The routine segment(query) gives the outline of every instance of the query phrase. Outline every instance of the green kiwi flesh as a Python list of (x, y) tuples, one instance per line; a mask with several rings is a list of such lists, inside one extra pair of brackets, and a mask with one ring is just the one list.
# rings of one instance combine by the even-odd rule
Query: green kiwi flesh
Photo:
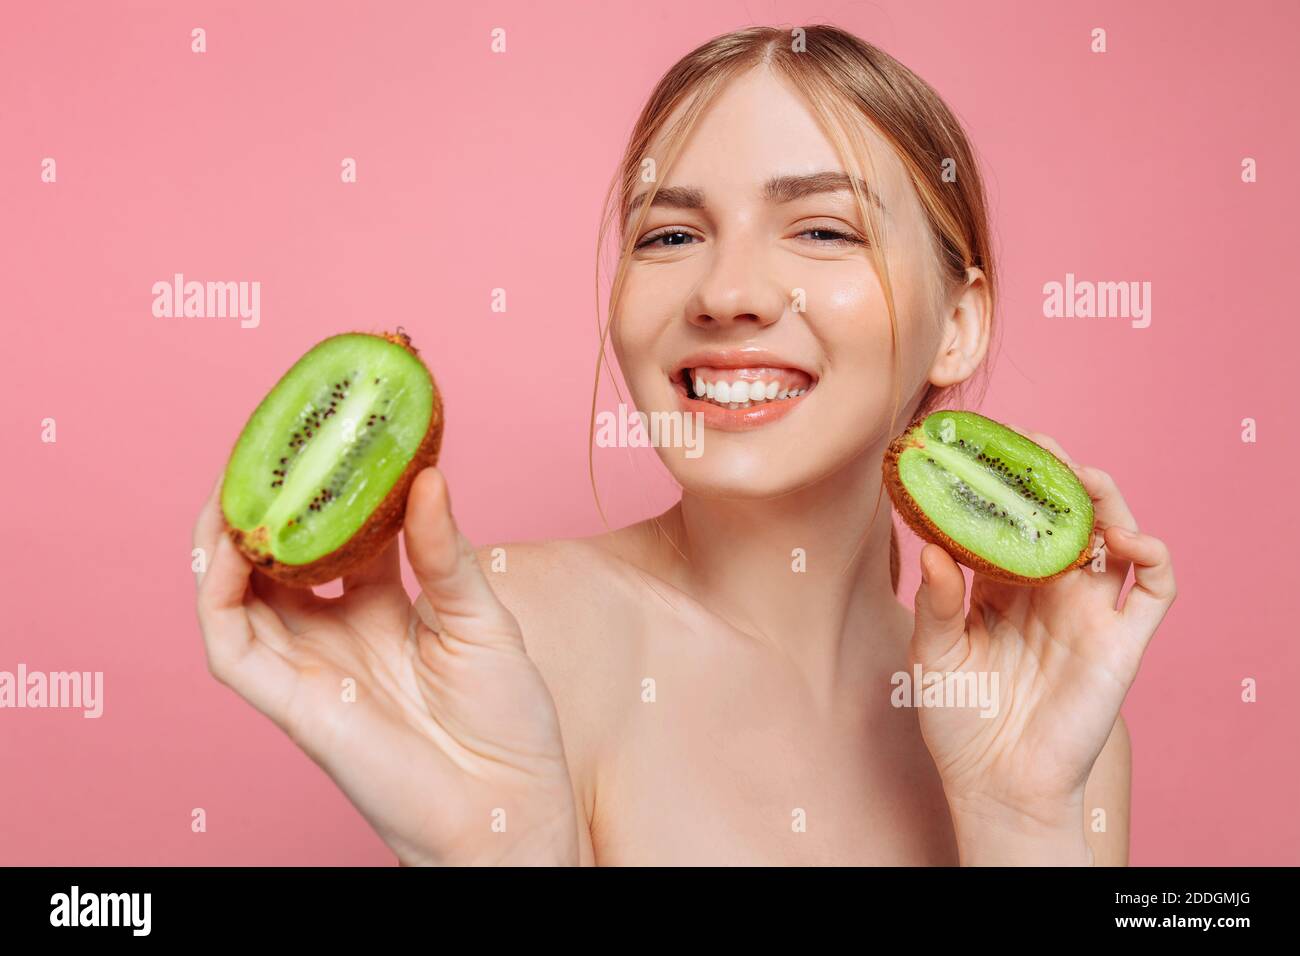
[(373, 556), (400, 528), (407, 490), (417, 471), (436, 461), (442, 430), (441, 402), (433, 378), (405, 335), (350, 333), (332, 336), (312, 348), (284, 375), (254, 411), (234, 446), (223, 480), (221, 505), (230, 533), (241, 551), (265, 573), (288, 583), (309, 586), (327, 581)]
[(883, 469), (887, 490), (906, 523), (923, 538), (945, 547), (954, 559), (996, 579), (1023, 584), (1041, 584), (1089, 561), (1095, 519), (1090, 496), (1068, 465), (1044, 448), (1006, 426), (973, 412), (949, 410), (930, 414), (894, 439), (885, 455)]

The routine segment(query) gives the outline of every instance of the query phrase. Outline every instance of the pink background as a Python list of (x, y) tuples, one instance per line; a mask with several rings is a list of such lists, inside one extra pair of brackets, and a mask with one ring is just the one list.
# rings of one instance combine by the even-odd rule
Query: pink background
[[(595, 357), (593, 241), (600, 201), (636, 114), (658, 75), (699, 41), (748, 24), (832, 21), (881, 46), (930, 80), (965, 122), (986, 165), (1004, 284), (1002, 347), (985, 412), (1056, 436), (1075, 457), (1113, 472), (1144, 529), (1164, 537), (1174, 551), (1180, 591), (1124, 708), (1135, 741), (1132, 860), (1136, 864), (1300, 864), (1299, 649), (1289, 542), (1300, 536), (1296, 509), (1282, 490), (1297, 466), (1293, 241), (1297, 212), (1297, 6), (1292, 3), (687, 2), (659, 3), (157, 3), (8, 2), (0, 38), (0, 276), (7, 297), (2, 401), (5, 569), (0, 669), (105, 671), (106, 715), (95, 721), (67, 711), (0, 710), (0, 864), (391, 864), (392, 857), (329, 779), (268, 721), (208, 676), (193, 607), (190, 526), (252, 404), (309, 344), (333, 331), (405, 326), (430, 360), (448, 402), (445, 466), (463, 527), (477, 543), (594, 533), (601, 528), (586, 475), (586, 435)], [(1133, 330), (1126, 319), (1043, 319), (1041, 286), (1069, 272), (1083, 279), (1151, 281), (1153, 325)], [(236, 319), (153, 318), (151, 285), (172, 277), (262, 282), (261, 327), (243, 330)], [(619, 524), (669, 505), (674, 490), (652, 453), (598, 452), (602, 496)], [(904, 601), (916, 589), (916, 541), (905, 535)], [(1108, 29), (1109, 53), (1088, 52), (1092, 27)], [(507, 29), (508, 54), (489, 52), (490, 29)], [(1239, 441), (1241, 419), (1259, 420), (1258, 444)], [(360, 182), (341, 184), (340, 161), (356, 157)], [(207, 28), (208, 53), (189, 52), (193, 26)], [(508, 313), (489, 311), (492, 288), (508, 289)], [(1258, 159), (1259, 182), (1239, 181), (1244, 156)], [(1242, 678), (1258, 680), (1259, 702), (1240, 702)], [(207, 809), (208, 832), (190, 832), (191, 808)], [(57, 184), (39, 181), (44, 156), (57, 159)], [(44, 417), (57, 419), (57, 444), (39, 440)]]

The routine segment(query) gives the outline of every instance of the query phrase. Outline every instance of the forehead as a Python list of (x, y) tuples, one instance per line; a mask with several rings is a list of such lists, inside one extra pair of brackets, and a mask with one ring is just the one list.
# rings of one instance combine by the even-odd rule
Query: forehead
[[(710, 202), (734, 196), (756, 197), (763, 183), (776, 176), (829, 171), (850, 172), (868, 180), (889, 210), (906, 215), (914, 195), (902, 164), (890, 146), (864, 119), (858, 127), (870, 147), (870, 166), (857, 166), (853, 156), (846, 157), (848, 169), (805, 100), (785, 79), (761, 66), (731, 81), (699, 117), (662, 185), (698, 186)], [(685, 110), (684, 104), (662, 124), (649, 146), (646, 154), (654, 158), (677, 117)]]

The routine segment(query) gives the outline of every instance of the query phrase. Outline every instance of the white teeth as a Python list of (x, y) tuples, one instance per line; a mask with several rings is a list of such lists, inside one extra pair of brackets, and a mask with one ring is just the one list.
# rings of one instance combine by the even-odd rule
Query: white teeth
[(793, 389), (782, 387), (779, 381), (766, 382), (754, 380), (707, 382), (693, 371), (687, 376), (691, 382), (690, 390), (695, 397), (709, 400), (729, 409), (745, 409), (764, 402), (800, 397), (808, 392), (807, 388)]

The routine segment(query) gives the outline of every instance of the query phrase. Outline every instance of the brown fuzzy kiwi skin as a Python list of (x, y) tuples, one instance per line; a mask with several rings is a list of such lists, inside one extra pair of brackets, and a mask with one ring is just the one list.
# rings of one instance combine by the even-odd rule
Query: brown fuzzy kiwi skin
[[(887, 491), (897, 510), (911, 530), (924, 540), (942, 547), (957, 562), (988, 578), (1010, 584), (1025, 586), (1043, 586), (1076, 569), (1087, 565), (1091, 559), (1092, 545), (1092, 528), (1087, 542), (1072, 563), (1049, 576), (1043, 577), (1028, 577), (1015, 574), (970, 551), (946, 535), (918, 506), (903, 484), (899, 475), (898, 460), (903, 451), (909, 447), (925, 447), (914, 433), (929, 415), (916, 418), (889, 444), (883, 457), (882, 472)], [(1046, 454), (1059, 461), (1050, 451), (1037, 445)]]
[[(247, 534), (226, 524), (226, 529), (238, 549), (262, 574), (289, 586), (307, 588), (326, 583), (361, 567), (377, 555), (393, 538), (403, 525), (408, 494), (415, 477), (425, 468), (436, 464), (440, 450), (444, 421), (442, 399), (431, 372), (432, 410), (428, 428), (411, 461), (380, 504), (374, 509), (365, 523), (339, 548), (307, 564), (292, 565), (279, 562), (257, 545), (258, 528)], [(394, 333), (383, 333), (377, 336), (403, 347), (418, 357), (418, 350), (411, 345), (409, 336), (400, 329)], [(347, 334), (375, 335), (375, 333), (356, 332)]]

